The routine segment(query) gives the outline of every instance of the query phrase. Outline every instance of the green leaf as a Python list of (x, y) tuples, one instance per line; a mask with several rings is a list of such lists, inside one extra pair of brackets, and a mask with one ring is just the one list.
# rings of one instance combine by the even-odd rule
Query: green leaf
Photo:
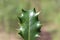
[(41, 37), (39, 35), (41, 27), (40, 21), (38, 19), (39, 11), (37, 14), (35, 8), (32, 10), (27, 10), (29, 11), (22, 10), (22, 12), (20, 16), (18, 18), (20, 22), (20, 27), (19, 32), (20, 30), (19, 35), (21, 35), (22, 36), (24, 40), (36, 40), (37, 37)]

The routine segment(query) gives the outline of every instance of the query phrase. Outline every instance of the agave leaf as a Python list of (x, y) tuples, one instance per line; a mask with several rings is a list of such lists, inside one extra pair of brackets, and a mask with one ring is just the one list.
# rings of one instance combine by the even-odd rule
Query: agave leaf
[(36, 40), (37, 36), (38, 38), (39, 36), (41, 25), (39, 20), (38, 22), (38, 18), (39, 12), (37, 14), (35, 9), (31, 10), (27, 10), (29, 11), (22, 10), (22, 12), (20, 16), (19, 18), (18, 16), (18, 18), (20, 22), (20, 27), (19, 31), (20, 29), (19, 35), (21, 35), (22, 36), (24, 40)]

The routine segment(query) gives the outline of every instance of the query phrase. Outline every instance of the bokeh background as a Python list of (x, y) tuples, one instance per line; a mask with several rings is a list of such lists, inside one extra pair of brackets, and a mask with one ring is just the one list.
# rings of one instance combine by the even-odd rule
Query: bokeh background
[(42, 25), (42, 30), (45, 30), (51, 34), (52, 40), (60, 40), (60, 0), (0, 0), (0, 40), (21, 40), (21, 37), (18, 37), (17, 30), (15, 30), (19, 28), (18, 23), (17, 15), (18, 16), (19, 16), (21, 12), (21, 9), (27, 10), (31, 9), (36, 8), (37, 13), (38, 12), (41, 11), (40, 15), (38, 17), (41, 22), (41, 23), (43, 26)]

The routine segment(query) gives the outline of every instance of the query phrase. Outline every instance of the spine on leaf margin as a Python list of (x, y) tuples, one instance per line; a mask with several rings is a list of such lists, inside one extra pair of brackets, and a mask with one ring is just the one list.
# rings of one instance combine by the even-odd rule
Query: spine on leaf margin
[(18, 23), (20, 23), (19, 34), (20, 35), (21, 35), (24, 40), (36, 40), (37, 37), (41, 37), (39, 35), (41, 27), (40, 21), (38, 20), (38, 16), (40, 12), (36, 13), (35, 7), (33, 10), (30, 10), (26, 11), (22, 9), (22, 13), (21, 14), (18, 18), (20, 22)]

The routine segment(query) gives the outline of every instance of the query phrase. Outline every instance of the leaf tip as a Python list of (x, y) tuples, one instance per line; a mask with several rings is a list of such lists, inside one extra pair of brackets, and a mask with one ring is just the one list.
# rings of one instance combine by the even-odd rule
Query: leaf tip
[(39, 12), (35, 14), (35, 16), (39, 15), (41, 12)]
[(22, 12), (26, 12), (23, 8), (22, 11)]

